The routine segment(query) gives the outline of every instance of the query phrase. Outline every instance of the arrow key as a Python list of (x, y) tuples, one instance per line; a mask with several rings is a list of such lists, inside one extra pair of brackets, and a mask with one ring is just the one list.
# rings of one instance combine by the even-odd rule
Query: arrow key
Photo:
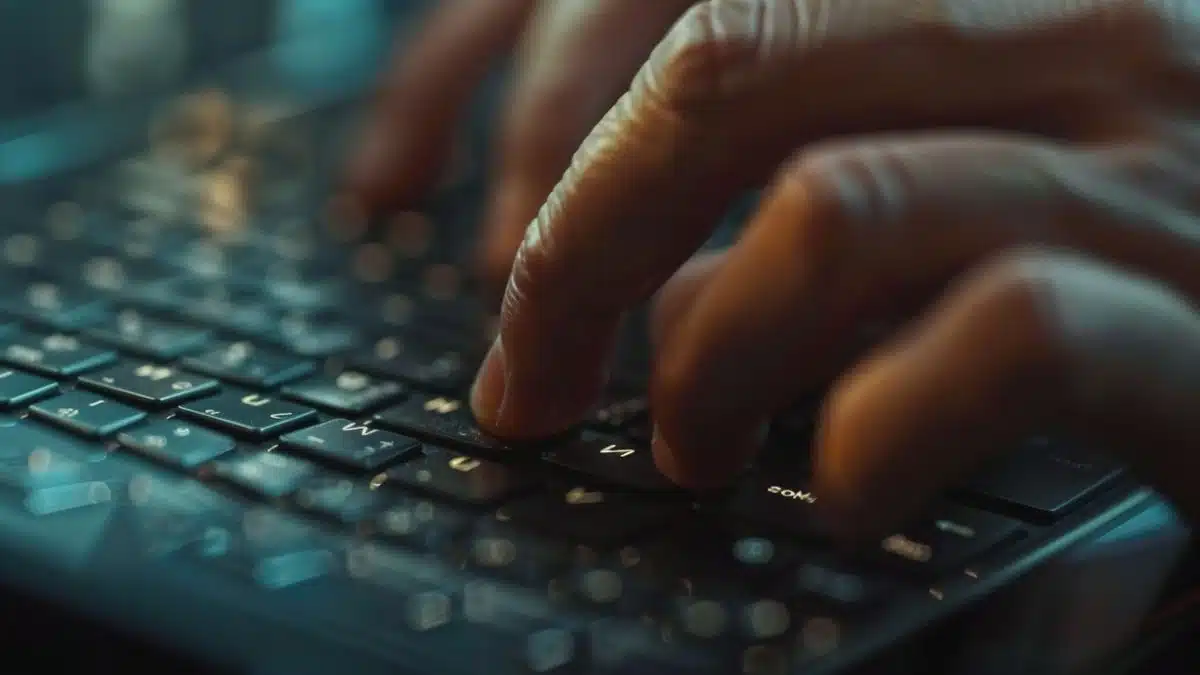
[(549, 461), (572, 471), (588, 475), (594, 479), (614, 486), (644, 491), (669, 491), (679, 489), (659, 473), (654, 463), (648, 446), (585, 431), (580, 438), (551, 453), (548, 457)]

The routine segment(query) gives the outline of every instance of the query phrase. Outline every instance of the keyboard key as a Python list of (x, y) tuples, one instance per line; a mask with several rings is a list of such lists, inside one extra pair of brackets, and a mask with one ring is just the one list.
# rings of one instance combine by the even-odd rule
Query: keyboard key
[(1121, 475), (1123, 469), (1109, 458), (1084, 454), (1067, 447), (1054, 447), (1037, 443), (1028, 446), (979, 474), (966, 490), (970, 494), (1001, 503), (1016, 511), (1021, 517), (1039, 523), (1048, 523), (1064, 515)]
[(217, 462), (215, 466), (215, 475), (242, 488), (264, 497), (276, 499), (291, 495), (303, 486), (305, 482), (319, 475), (316, 467), (308, 462), (282, 454), (270, 452), (258, 452), (251, 454), (238, 456)]
[(106, 303), (87, 291), (68, 288), (53, 282), (38, 281), (28, 284), (20, 293), (7, 296), (0, 304), (1, 310), (32, 322), (43, 324), (55, 330), (66, 331), (75, 331), (97, 319), (104, 314)]
[(87, 436), (100, 438), (105, 437), (142, 420), (145, 416), (144, 412), (86, 391), (75, 390), (36, 404), (29, 409), (31, 413), (47, 421)]
[(0, 369), (0, 408), (14, 408), (53, 394), (58, 391), (58, 385), (53, 381), (11, 369)]
[(597, 428), (610, 431), (617, 431), (637, 422), (644, 420), (649, 415), (649, 405), (648, 398), (643, 395), (632, 395), (625, 397), (618, 397), (612, 398), (595, 410), (592, 415), (591, 425)]
[(157, 420), (119, 434), (117, 440), (122, 445), (134, 451), (185, 470), (192, 470), (210, 462), (232, 451), (236, 445), (232, 440), (201, 428), (173, 420)]
[(530, 490), (539, 483), (534, 476), (492, 461), (455, 454), (445, 450), (427, 447), (422, 457), (389, 470), (385, 477), (387, 482), (442, 498), (466, 503), (476, 506), (493, 506)]
[(356, 368), (384, 377), (398, 379), (409, 382), (418, 387), (444, 393), (460, 391), (468, 385), (472, 374), (469, 366), (460, 353), (427, 346), (419, 342), (395, 337), (386, 337), (376, 341), (368, 356), (352, 359), (352, 365)]
[(504, 448), (500, 442), (485, 435), (476, 425), (465, 403), (459, 400), (432, 395), (414, 395), (403, 403), (380, 412), (374, 417), (382, 426), (389, 427), (416, 438), (439, 444), (457, 446), (478, 452), (493, 451)]
[(96, 340), (148, 358), (164, 361), (170, 361), (202, 347), (211, 336), (211, 331), (149, 316), (133, 309), (124, 309), (117, 313), (106, 315), (95, 325), (85, 331), (86, 335)]
[(666, 491), (679, 489), (657, 470), (648, 446), (626, 442), (613, 438), (585, 432), (580, 439), (568, 442), (563, 448), (554, 450), (547, 458), (550, 462), (587, 475), (607, 484), (646, 491)]
[(183, 404), (179, 409), (182, 414), (236, 435), (260, 439), (275, 436), (316, 421), (317, 415), (313, 410), (285, 401), (279, 400), (269, 396), (232, 390), (226, 390), (218, 395)]
[(283, 436), (280, 440), (286, 448), (305, 453), (350, 469), (365, 471), (375, 471), (398, 461), (406, 455), (418, 450), (421, 446), (417, 441), (391, 432), (343, 419), (336, 419)]
[(359, 485), (348, 479), (327, 476), (323, 476), (305, 483), (297, 492), (294, 498), (298, 506), (314, 514), (335, 520), (344, 524), (357, 524), (368, 520), (381, 510), (386, 501), (380, 493), (371, 489), (366, 485)]
[(78, 439), (29, 422), (9, 417), (0, 417), (0, 484), (15, 488), (36, 489), (84, 482), (90, 477), (91, 459), (101, 456), (102, 450), (95, 446), (90, 447)]
[(716, 593), (726, 590), (731, 579), (738, 579), (738, 585), (763, 590), (766, 585), (783, 576), (801, 559), (801, 551), (784, 537), (779, 537), (750, 528), (729, 525), (708, 519), (691, 519), (683, 526), (674, 528), (664, 536), (643, 547), (641, 559), (634, 569), (637, 574), (647, 576), (657, 581), (656, 586), (663, 588), (684, 579), (692, 590)]
[(146, 362), (122, 361), (116, 365), (80, 378), (80, 383), (94, 390), (149, 407), (167, 407), (189, 399), (208, 394), (218, 389), (217, 381), (204, 376), (185, 373), (169, 366), (162, 366)]
[(57, 333), (23, 332), (0, 339), (0, 359), (13, 365), (56, 377), (72, 376), (108, 364), (117, 358), (113, 351), (88, 344), (73, 336)]
[(687, 505), (681, 502), (657, 501), (626, 494), (604, 492), (583, 487), (549, 491), (506, 506), (497, 512), (497, 518), (548, 536), (604, 547), (623, 543), (640, 534), (646, 534), (664, 526), (687, 511)]
[(1018, 522), (1000, 516), (962, 507), (941, 506), (913, 525), (883, 539), (871, 557), (886, 566), (924, 577), (940, 575), (959, 569), (1005, 542), (1017, 537), (1021, 531)]
[(284, 388), (283, 392), (285, 396), (312, 406), (329, 410), (345, 416), (356, 417), (376, 408), (399, 399), (405, 395), (406, 387), (396, 382), (376, 379), (369, 375), (347, 369), (335, 376), (320, 375), (295, 383)]
[(392, 503), (375, 520), (376, 533), (381, 537), (408, 548), (438, 554), (447, 552), (465, 536), (474, 521), (467, 514), (450, 506), (421, 499), (411, 498)]
[(843, 609), (851, 609), (868, 607), (883, 599), (889, 590), (888, 584), (879, 578), (840, 568), (836, 566), (813, 563), (807, 563), (796, 569), (789, 581), (789, 588), (784, 589), (785, 594), (805, 599), (816, 599)]
[(762, 523), (800, 537), (820, 537), (826, 533), (817, 518), (814, 507), (817, 497), (811, 492), (807, 478), (789, 477), (786, 473), (772, 476), (759, 473), (751, 476), (738, 488), (730, 504), (730, 510), (735, 515), (753, 522)]
[(212, 345), (206, 351), (184, 358), (183, 363), (185, 367), (219, 378), (254, 387), (273, 387), (306, 375), (315, 369), (313, 364), (273, 350), (258, 347), (248, 342), (219, 342)]

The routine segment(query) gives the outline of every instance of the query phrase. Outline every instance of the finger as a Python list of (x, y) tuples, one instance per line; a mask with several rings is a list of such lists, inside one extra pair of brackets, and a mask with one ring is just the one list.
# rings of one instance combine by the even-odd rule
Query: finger
[(525, 229), (567, 166), (578, 145), (605, 112), (629, 86), (629, 82), (657, 42), (694, 0), (605, 0), (556, 0), (539, 4), (523, 46), (520, 71), (501, 132), (497, 181), (483, 242), (482, 259), (484, 277), (502, 290)]
[(1169, 155), (1132, 149), (1087, 151), (1009, 136), (930, 134), (899, 140), (860, 141), (802, 153), (783, 173), (737, 245), (660, 352), (652, 397), (660, 433), (654, 449), (661, 468), (681, 484), (705, 487), (728, 479), (754, 449), (748, 445), (767, 416), (831, 380), (859, 354), (858, 327), (914, 313), (956, 275), (1000, 250), (1026, 242), (1048, 242), (1070, 246), (1136, 269), (1149, 271), (1184, 289), (1200, 293), (1195, 271), (1200, 252), (1200, 232), (1190, 218), (1200, 180), (1196, 167)]
[(1025, 251), (1005, 257), (974, 272), (901, 340), (860, 365), (831, 393), (818, 446), (814, 489), (847, 532), (878, 533), (913, 515), (937, 491), (962, 478), (1022, 435), (1044, 430), (1050, 420), (1129, 463), (1192, 518), (1200, 516), (1200, 455), (1192, 451), (1200, 437), (1200, 390), (1194, 385), (1200, 375), (1200, 315), (1186, 297), (1155, 281), (1075, 255)]
[[(594, 128), (526, 234), (509, 282), (499, 341), (480, 376), (473, 405), (481, 422), (495, 433), (521, 436), (563, 428), (586, 410), (603, 380), (613, 329), (625, 309), (648, 298), (705, 240), (716, 218), (741, 190), (765, 180), (789, 151), (815, 138), (870, 129), (949, 125), (1026, 125), (1037, 106), (1062, 113), (1061, 98), (1073, 96), (1109, 100), (1145, 72), (1173, 57), (1159, 53), (1174, 43), (1159, 38), (1168, 22), (1138, 2), (1049, 5), (1061, 9), (1051, 22), (1044, 1), (913, 3), (909, 0), (858, 0), (836, 3), (794, 0), (720, 0), (703, 3), (689, 11), (654, 51), (629, 90)], [(1071, 123), (1102, 107), (1072, 107)]]
[(726, 258), (726, 251), (713, 251), (699, 254), (682, 267), (663, 287), (656, 297), (650, 326), (652, 343), (657, 346), (669, 343), (672, 330), (677, 327), (700, 293), (716, 275)]
[(402, 39), (398, 54), (379, 90), (379, 99), (357, 154), (353, 156), (348, 177), (348, 190), (369, 209), (376, 210), (418, 199), (438, 182), (453, 135), (467, 101), (498, 56), (515, 44), (537, 0), (443, 0), (411, 44)]

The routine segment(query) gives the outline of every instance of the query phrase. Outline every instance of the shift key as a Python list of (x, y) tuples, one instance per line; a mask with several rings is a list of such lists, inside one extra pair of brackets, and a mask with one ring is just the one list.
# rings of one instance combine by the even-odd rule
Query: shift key
[(1037, 523), (1048, 523), (1062, 517), (1078, 506), (1122, 473), (1122, 468), (1112, 460), (1065, 447), (1057, 447), (1047, 443), (1035, 441), (1028, 444), (1014, 455), (1006, 458), (1002, 464), (990, 468), (976, 477), (966, 488), (965, 493), (1003, 504), (1024, 519)]

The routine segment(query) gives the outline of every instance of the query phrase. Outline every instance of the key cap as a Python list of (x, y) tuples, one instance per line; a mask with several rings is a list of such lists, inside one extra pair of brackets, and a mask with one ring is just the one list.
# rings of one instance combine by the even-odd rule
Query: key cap
[(311, 513), (331, 519), (344, 524), (357, 524), (368, 520), (380, 511), (387, 502), (380, 493), (371, 489), (365, 484), (357, 484), (348, 479), (326, 476), (322, 476), (312, 480), (300, 487), (294, 498), (298, 506)]
[(81, 390), (75, 390), (36, 404), (30, 408), (30, 413), (49, 422), (90, 437), (101, 438), (112, 434), (145, 418), (145, 413), (107, 398)]
[(476, 506), (493, 506), (530, 490), (539, 482), (532, 474), (520, 471), (495, 462), (457, 454), (438, 448), (426, 448), (423, 456), (389, 470), (383, 478), (386, 482), (435, 496)]
[(619, 544), (641, 534), (657, 530), (686, 512), (688, 506), (682, 502), (656, 501), (632, 495), (605, 492), (577, 486), (566, 489), (551, 490), (503, 507), (495, 516), (502, 521), (510, 521), (516, 526), (554, 537), (602, 547)]
[(217, 381), (204, 376), (185, 373), (169, 366), (162, 366), (146, 362), (122, 361), (116, 365), (80, 378), (80, 383), (89, 388), (142, 405), (157, 408), (166, 407), (213, 392), (218, 389)]
[(172, 361), (205, 345), (211, 334), (209, 330), (148, 316), (134, 309), (124, 309), (117, 313), (106, 315), (95, 325), (85, 331), (87, 336), (98, 341), (141, 356), (161, 361)]
[(935, 507), (930, 514), (900, 532), (884, 538), (870, 557), (877, 563), (921, 577), (938, 576), (958, 569), (1021, 534), (1021, 528), (1017, 522), (1003, 517), (972, 509), (947, 505)]
[(105, 311), (106, 303), (90, 293), (77, 289), (71, 289), (54, 282), (38, 281), (27, 285), (21, 293), (8, 296), (0, 303), (1, 310), (32, 322), (43, 324), (54, 330), (65, 331), (74, 331), (98, 319)]
[(460, 391), (468, 385), (471, 373), (464, 359), (458, 352), (443, 350), (395, 337), (385, 337), (376, 342), (368, 356), (352, 359), (352, 364), (355, 368), (384, 377), (403, 380), (421, 388), (446, 393)]
[(86, 482), (94, 476), (95, 460), (104, 456), (100, 446), (89, 446), (79, 439), (29, 422), (10, 417), (0, 417), (0, 483), (9, 487), (25, 489), (35, 489)]
[(336, 419), (283, 436), (280, 440), (286, 448), (334, 463), (345, 468), (362, 471), (375, 471), (399, 461), (407, 455), (420, 449), (420, 444), (413, 439), (366, 425), (343, 419)]
[(356, 417), (376, 408), (402, 398), (406, 392), (405, 387), (397, 382), (376, 379), (369, 375), (348, 369), (335, 376), (318, 375), (283, 388), (284, 396), (315, 407), (326, 409), (345, 416)]
[(649, 410), (648, 398), (643, 395), (632, 395), (611, 398), (593, 412), (591, 425), (599, 429), (609, 431), (618, 431), (634, 423), (641, 421), (648, 416)]
[(224, 480), (258, 495), (269, 498), (278, 499), (291, 495), (303, 486), (308, 480), (317, 476), (316, 467), (306, 461), (278, 453), (268, 452), (256, 452), (251, 454), (237, 456), (217, 462), (214, 466), (214, 473)]
[(0, 408), (10, 409), (52, 395), (58, 391), (58, 384), (52, 381), (16, 370), (10, 369), (0, 369)]
[(826, 534), (825, 529), (817, 519), (814, 507), (817, 497), (811, 492), (807, 478), (791, 477), (786, 474), (768, 475), (759, 473), (750, 476), (737, 489), (730, 503), (730, 511), (735, 515), (753, 522), (762, 523), (800, 537), (821, 537)]
[(485, 435), (475, 424), (465, 403), (459, 400), (432, 395), (419, 394), (413, 396), (399, 405), (386, 409), (374, 416), (381, 426), (392, 428), (418, 439), (444, 445), (456, 446), (483, 453), (504, 449), (503, 444)]
[(113, 351), (88, 344), (73, 336), (58, 333), (22, 332), (0, 339), (0, 359), (13, 365), (54, 377), (72, 376), (108, 364), (117, 358)]
[(1064, 445), (1053, 446), (1043, 442), (1035, 442), (979, 473), (966, 489), (967, 494), (998, 502), (1009, 507), (1022, 517), (1033, 522), (1047, 524), (1065, 515), (1121, 475), (1123, 469), (1111, 460), (1101, 456), (1087, 455)]
[(611, 485), (649, 491), (667, 491), (679, 489), (657, 470), (648, 446), (626, 442), (615, 438), (585, 432), (579, 439), (568, 442), (565, 446), (550, 453), (546, 459), (552, 463), (589, 476)]
[(317, 415), (313, 410), (265, 395), (234, 390), (226, 390), (218, 395), (183, 404), (179, 409), (182, 414), (231, 434), (260, 439), (275, 436), (316, 421)]
[(231, 452), (236, 447), (232, 440), (201, 428), (174, 420), (156, 420), (119, 434), (116, 440), (124, 447), (152, 458), (186, 470), (193, 470)]
[(222, 379), (254, 387), (270, 388), (306, 375), (314, 370), (314, 364), (272, 350), (260, 348), (248, 342), (217, 342), (205, 351), (183, 359), (183, 366)]

